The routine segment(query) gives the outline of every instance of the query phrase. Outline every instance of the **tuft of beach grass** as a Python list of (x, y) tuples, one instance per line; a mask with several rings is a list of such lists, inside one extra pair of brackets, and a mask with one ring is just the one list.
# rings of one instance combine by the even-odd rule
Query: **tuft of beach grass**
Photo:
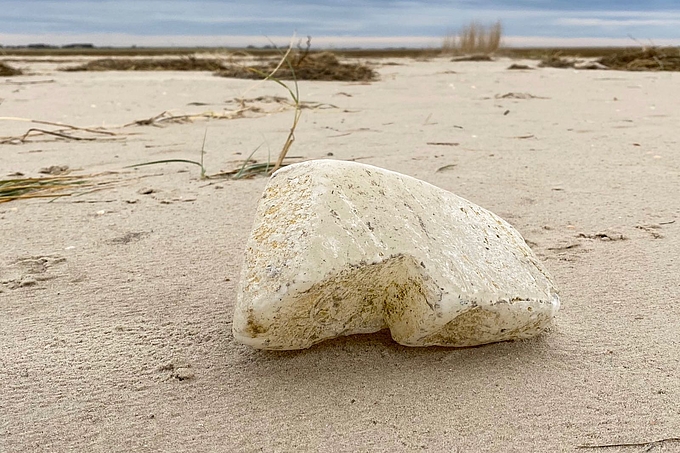
[[(302, 110), (298, 83), (291, 56), (293, 46), (292, 41), (286, 52), (280, 51), (281, 57), (277, 64), (271, 68), (267, 73), (255, 67), (248, 67), (247, 71), (255, 74), (263, 81), (272, 81), (284, 88), (288, 93), (292, 101), (294, 108), (293, 122), (283, 146), (275, 162), (257, 163), (252, 160), (252, 156), (259, 148), (255, 149), (238, 170), (208, 175), (204, 163), (204, 155), (205, 135), (203, 141), (200, 162), (186, 159), (169, 159), (142, 163), (133, 165), (128, 168), (171, 163), (186, 163), (200, 166), (200, 179), (208, 179), (222, 177), (230, 177), (234, 179), (240, 179), (261, 174), (270, 175), (284, 165), (284, 161), (295, 139), (295, 131), (299, 122)], [(277, 72), (285, 67), (292, 75), (293, 84), (292, 88), (278, 78)], [(306, 52), (302, 57), (298, 55), (296, 59), (298, 64), (306, 56)], [(309, 47), (310, 38), (308, 38), (307, 52)]]
[(20, 199), (45, 198), (52, 198), (65, 196), (69, 196), (80, 190), (94, 185), (90, 180), (91, 176), (78, 176), (70, 175), (68, 176), (59, 176), (36, 178), (19, 178), (0, 180), (0, 203), (8, 202)]
[(485, 25), (477, 21), (474, 21), (462, 27), (457, 33), (450, 33), (445, 36), (442, 46), (442, 53), (446, 54), (463, 55), (488, 55), (497, 52), (501, 46), (503, 30), (502, 23), (499, 21), (489, 25)]

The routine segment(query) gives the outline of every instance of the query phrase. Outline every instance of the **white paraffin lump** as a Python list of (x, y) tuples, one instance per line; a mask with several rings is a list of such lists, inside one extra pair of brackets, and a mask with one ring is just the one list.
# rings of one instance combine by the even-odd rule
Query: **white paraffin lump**
[(267, 186), (258, 207), (255, 223), (248, 242), (233, 321), (233, 332), (236, 340), (256, 348), (278, 350), (302, 349), (334, 337), (390, 329), (394, 341), (407, 346), (448, 346), (461, 347), (532, 337), (549, 325), (560, 304), (553, 280), (516, 230), (498, 216), (451, 193), (414, 178), (368, 165), (332, 160), (317, 160), (289, 166), (276, 172)]

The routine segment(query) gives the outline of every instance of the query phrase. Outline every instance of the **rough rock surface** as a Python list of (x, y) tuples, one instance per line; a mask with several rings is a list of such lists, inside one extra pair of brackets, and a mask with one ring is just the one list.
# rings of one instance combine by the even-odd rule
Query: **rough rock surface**
[(245, 251), (245, 258), (233, 321), (233, 332), (236, 339), (253, 347), (265, 349), (302, 349), (330, 338), (359, 333), (369, 333), (388, 328), (395, 341), (408, 346), (470, 346), (534, 336), (548, 326), (560, 305), (553, 280), (516, 230), (498, 216), (451, 193), (414, 178), (371, 166), (344, 161), (318, 160), (289, 166), (277, 171), (268, 184), (260, 201), (254, 226)]

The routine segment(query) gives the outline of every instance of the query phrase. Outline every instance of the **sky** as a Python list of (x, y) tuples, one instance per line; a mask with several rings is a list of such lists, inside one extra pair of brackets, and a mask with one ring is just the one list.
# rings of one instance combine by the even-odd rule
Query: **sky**
[(439, 47), (444, 36), (473, 21), (491, 23), (500, 20), (504, 28), (504, 44), (512, 46), (560, 46), (635, 45), (635, 39), (643, 44), (680, 45), (680, 0), (456, 0), (408, 1), (382, 0), (292, 0), (0, 0), (0, 45), (24, 45), (32, 43), (65, 44), (79, 42), (93, 43), (98, 46), (227, 46), (266, 45), (270, 40), (280, 45), (287, 45), (293, 35), (303, 38), (311, 35), (313, 48), (368, 47)]

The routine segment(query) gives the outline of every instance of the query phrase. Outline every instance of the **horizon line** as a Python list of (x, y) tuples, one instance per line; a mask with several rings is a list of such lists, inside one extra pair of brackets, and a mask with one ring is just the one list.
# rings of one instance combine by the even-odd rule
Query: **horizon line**
[[(160, 35), (104, 34), (10, 34), (0, 33), (0, 45), (7, 47), (38, 45), (60, 46), (78, 44), (91, 44), (96, 47), (219, 47), (245, 48), (249, 46), (262, 47), (274, 44), (281, 47), (287, 47), (291, 42), (304, 41), (307, 37), (242, 35)], [(538, 36), (507, 36), (502, 38), (502, 47), (513, 48), (552, 47), (630, 47), (643, 45), (658, 46), (680, 46), (680, 39), (637, 40), (631, 37), (619, 38), (570, 37), (570, 38)], [(311, 38), (312, 48), (321, 49), (360, 48), (374, 49), (381, 48), (441, 48), (445, 37), (418, 36), (320, 36)]]

